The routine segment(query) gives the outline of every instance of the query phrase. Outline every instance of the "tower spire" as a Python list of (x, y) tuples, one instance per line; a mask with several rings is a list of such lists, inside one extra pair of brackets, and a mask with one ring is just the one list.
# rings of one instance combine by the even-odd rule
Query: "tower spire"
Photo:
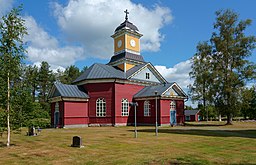
[(123, 12), (126, 13), (125, 19), (127, 22), (128, 18), (128, 15), (129, 13), (127, 9)]

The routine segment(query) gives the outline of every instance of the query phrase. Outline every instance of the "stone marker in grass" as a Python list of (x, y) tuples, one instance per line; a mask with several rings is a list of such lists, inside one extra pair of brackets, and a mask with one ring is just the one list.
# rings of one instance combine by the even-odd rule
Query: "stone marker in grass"
[(74, 147), (80, 147), (78, 148), (84, 147), (82, 144), (82, 138), (79, 136), (74, 136), (73, 138), (73, 142), (71, 146)]

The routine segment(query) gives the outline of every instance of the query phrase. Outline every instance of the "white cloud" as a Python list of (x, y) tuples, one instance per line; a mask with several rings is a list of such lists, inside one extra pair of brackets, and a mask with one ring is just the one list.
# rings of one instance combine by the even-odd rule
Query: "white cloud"
[(6, 14), (6, 12), (10, 10), (12, 8), (13, 4), (13, 0), (0, 0), (0, 16), (4, 16), (2, 15)]
[(51, 36), (42, 28), (37, 24), (33, 17), (29, 16), (24, 17), (24, 18), (26, 22), (27, 32), (28, 30), (28, 35), (24, 37), (25, 42), (28, 42), (28, 46), (27, 50), (28, 54), (28, 61), (29, 61), (36, 64), (41, 62), (44, 61), (48, 62), (51, 66), (51, 69), (56, 69), (60, 67), (66, 67), (75, 63), (77, 60), (82, 59), (82, 55), (84, 51), (82, 47), (67, 46), (61, 47), (58, 40), (52, 36)]
[[(65, 71), (65, 68), (60, 66), (53, 65), (52, 64), (50, 69), (54, 72), (52, 73), (57, 73), (57, 70), (59, 70), (63, 72)], [(41, 62), (36, 62), (32, 64), (36, 66), (39, 68), (41, 68)]]
[(56, 18), (60, 27), (67, 35), (69, 39), (83, 44), (86, 51), (86, 56), (89, 57), (108, 58), (113, 55), (113, 41), (110, 36), (114, 33), (115, 28), (120, 25), (120, 23), (124, 21), (124, 11), (126, 8), (130, 12), (129, 16), (129, 20), (137, 26), (140, 31), (144, 35), (141, 40), (141, 46), (142, 50), (153, 51), (158, 51), (160, 48), (161, 42), (165, 36), (159, 32), (161, 28), (172, 20), (171, 12), (169, 8), (163, 7), (156, 5), (151, 9), (147, 8), (140, 4), (136, 4), (128, 0), (117, 1), (115, 0), (86, 0), (88, 1), (80, 0), (70, 0), (66, 6), (62, 6), (58, 3), (54, 3), (53, 7)]
[(190, 60), (186, 60), (186, 61), (181, 62), (175, 65), (175, 66), (171, 68), (167, 68), (166, 66), (155, 66), (156, 69), (170, 82), (174, 82), (178, 83), (179, 86), (186, 91), (188, 90), (187, 86), (190, 84), (191, 84), (194, 82), (190, 79), (189, 74), (190, 70), (191, 72), (191, 64)]
[[(155, 68), (168, 80), (166, 81), (172, 82), (176, 82), (187, 94), (188, 90), (188, 85), (193, 83), (193, 79), (192, 81), (189, 76), (189, 72), (191, 71), (191, 62), (190, 60), (186, 60), (186, 61), (181, 62), (170, 68), (168, 68), (165, 66), (155, 66)], [(193, 108), (197, 107), (197, 102), (193, 103), (192, 103), (190, 99), (184, 104), (192, 106)]]

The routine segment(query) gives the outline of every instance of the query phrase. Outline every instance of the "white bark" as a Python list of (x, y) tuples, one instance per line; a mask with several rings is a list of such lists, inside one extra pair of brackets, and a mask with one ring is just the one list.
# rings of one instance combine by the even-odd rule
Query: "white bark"
[(218, 118), (220, 122), (221, 120), (222, 122), (221, 115), (221, 114), (220, 113)]
[(10, 84), (9, 73), (8, 71), (7, 83), (8, 81), (7, 88), (7, 147), (11, 146), (10, 145), (10, 120), (9, 122), (10, 114)]

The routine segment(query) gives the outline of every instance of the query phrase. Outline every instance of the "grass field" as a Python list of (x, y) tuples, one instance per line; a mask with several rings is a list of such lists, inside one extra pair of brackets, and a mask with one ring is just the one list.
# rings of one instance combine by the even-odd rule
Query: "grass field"
[[(256, 164), (256, 122), (236, 122), (230, 126), (223, 126), (224, 123), (219, 123), (211, 122), (205, 123), (201, 122), (198, 124), (193, 124), (189, 123), (187, 126), (165, 127), (160, 127), (158, 137), (156, 137), (154, 127), (138, 127), (138, 137), (136, 140), (134, 137), (133, 127), (97, 127), (61, 129), (43, 129), (39, 136), (30, 137), (26, 135), (26, 128), (19, 134), (13, 133), (11, 137), (12, 147), (5, 147), (6, 139), (6, 134), (0, 140), (0, 164), (67, 164), (71, 165), (76, 164), (86, 164), (90, 165), (99, 164), (188, 164)], [(78, 135), (82, 137), (84, 148), (76, 148), (70, 147), (74, 135)]]

